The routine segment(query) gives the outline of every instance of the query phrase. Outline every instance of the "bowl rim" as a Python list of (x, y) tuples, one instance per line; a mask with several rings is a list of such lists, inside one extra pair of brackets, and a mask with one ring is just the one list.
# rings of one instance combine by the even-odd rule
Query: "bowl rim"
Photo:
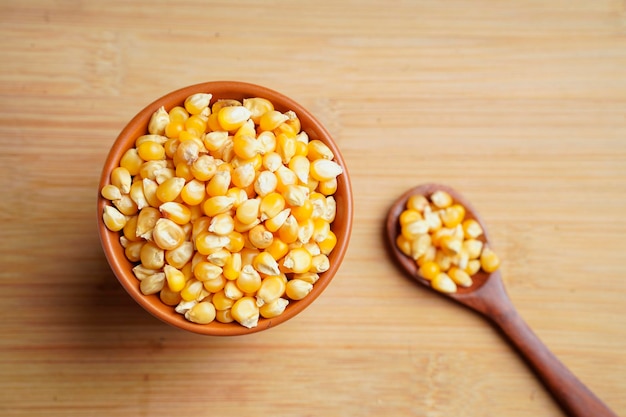
[[(346, 254), (351, 236), (354, 211), (354, 205), (349, 172), (343, 155), (333, 137), (321, 122), (308, 110), (290, 97), (266, 87), (242, 81), (209, 81), (183, 87), (163, 95), (141, 109), (124, 127), (111, 145), (99, 177), (97, 205), (97, 219), (99, 236), (102, 248), (109, 265), (117, 279), (129, 295), (150, 314), (169, 325), (198, 334), (214, 336), (234, 336), (256, 333), (274, 327), (287, 321), (296, 316), (315, 301), (335, 277)], [(343, 167), (343, 172), (338, 178), (338, 187), (343, 190), (336, 219), (341, 218), (342, 230), (337, 235), (338, 241), (330, 256), (332, 260), (329, 270), (321, 274), (312, 291), (303, 300), (290, 302), (285, 312), (275, 318), (267, 319), (260, 316), (258, 326), (251, 328), (247, 328), (235, 322), (226, 324), (215, 321), (205, 325), (193, 323), (173, 311), (173, 307), (164, 305), (156, 295), (146, 296), (139, 291), (138, 281), (129, 269), (131, 263), (123, 256), (119, 256), (123, 251), (119, 242), (119, 232), (113, 232), (107, 229), (102, 219), (102, 211), (109, 202), (101, 196), (100, 191), (104, 185), (108, 183), (111, 170), (118, 165), (122, 154), (133, 146), (139, 132), (146, 135), (148, 122), (152, 114), (162, 106), (169, 108), (181, 104), (186, 97), (199, 91), (213, 94), (212, 100), (223, 98), (265, 97), (270, 99), (277, 109), (282, 111), (291, 110), (297, 114), (305, 131), (312, 137), (321, 139), (334, 153), (336, 162)], [(118, 250), (118, 256), (113, 251)]]

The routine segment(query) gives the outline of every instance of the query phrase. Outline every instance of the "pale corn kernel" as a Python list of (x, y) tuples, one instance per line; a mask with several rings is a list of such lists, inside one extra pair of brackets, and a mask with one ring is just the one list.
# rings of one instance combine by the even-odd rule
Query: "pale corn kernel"
[(249, 187), (247, 189), (243, 189), (236, 187), (230, 187), (227, 192), (226, 195), (234, 200), (233, 208), (237, 209), (241, 204), (249, 199), (248, 195)]
[(184, 288), (186, 283), (186, 279), (183, 273), (178, 269), (168, 264), (165, 264), (163, 269), (168, 286), (170, 290), (176, 292), (180, 292)]
[(313, 232), (311, 238), (316, 242), (322, 242), (328, 237), (331, 230), (330, 223), (321, 218), (313, 220)]
[(326, 272), (330, 267), (330, 261), (327, 255), (323, 254), (312, 256), (310, 272), (321, 273)]
[(162, 302), (166, 305), (174, 307), (179, 304), (182, 299), (179, 292), (172, 291), (166, 284), (159, 293), (159, 297)]
[(149, 241), (141, 247), (140, 256), (141, 264), (147, 268), (157, 270), (163, 267), (165, 262), (164, 255), (164, 250), (158, 247), (155, 243)]
[(296, 142), (295, 137), (284, 134), (279, 134), (276, 138), (276, 151), (281, 157), (283, 164), (289, 164), (291, 160), (296, 154)]
[(227, 194), (231, 180), (231, 172), (228, 170), (219, 170), (218, 170), (206, 185), (206, 193), (210, 196), (223, 196)]
[(303, 244), (304, 244), (310, 241), (313, 235), (314, 231), (314, 227), (315, 227), (313, 219), (307, 219), (303, 222), (299, 222), (298, 234), (298, 241)]
[(195, 305), (199, 302), (194, 299), (192, 299), (188, 301), (183, 299), (181, 299), (181, 300), (175, 308), (176, 312), (183, 315), (188, 311)]
[(459, 204), (454, 204), (442, 210), (440, 214), (443, 224), (447, 228), (454, 228), (458, 225), (464, 220), (465, 212), (465, 208)]
[(276, 175), (270, 171), (261, 171), (257, 176), (254, 182), (254, 190), (258, 196), (263, 197), (268, 194), (275, 191), (278, 183)]
[(429, 247), (431, 247), (432, 242), (431, 238), (429, 234), (423, 234), (418, 236), (413, 240), (410, 241), (410, 255), (414, 260), (418, 259), (426, 253)]
[(277, 188), (276, 186), (277, 191), (281, 192), (289, 185), (294, 185), (298, 183), (298, 179), (295, 173), (285, 165), (281, 165), (274, 173), (275, 173), (277, 180)]
[(158, 171), (167, 167), (167, 160), (150, 160), (143, 163), (140, 169), (139, 174), (140, 178), (148, 178), (156, 181), (157, 170)]
[(440, 273), (431, 280), (431, 286), (438, 291), (445, 293), (453, 293), (457, 291), (457, 286), (453, 280), (444, 272)]
[(207, 150), (213, 152), (217, 151), (223, 147), (230, 139), (229, 138), (228, 132), (224, 131), (213, 131), (206, 134), (203, 139), (203, 142)]
[(326, 144), (319, 140), (315, 139), (308, 142), (308, 149), (307, 156), (311, 161), (321, 159), (333, 160), (335, 156), (331, 149)]
[(484, 247), (481, 254), (480, 259), (480, 263), (483, 270), (488, 273), (491, 273), (497, 270), (500, 264), (499, 258), (494, 251), (493, 251), (488, 247)]
[(318, 187), (317, 186), (319, 192), (327, 196), (330, 196), (336, 193), (338, 188), (338, 183), (337, 178), (333, 178), (333, 179), (327, 181), (323, 181), (319, 182)]
[(122, 198), (122, 194), (120, 190), (117, 186), (111, 184), (107, 184), (102, 188), (101, 192), (101, 196), (108, 200), (112, 201), (113, 200), (117, 200)]
[(144, 295), (148, 295), (155, 294), (161, 291), (165, 284), (165, 274), (161, 272), (151, 275), (140, 281), (140, 290)]
[(462, 250), (463, 244), (462, 240), (454, 238), (453, 236), (445, 235), (439, 239), (439, 244), (444, 253), (449, 256), (454, 256), (458, 254)]
[(298, 207), (303, 205), (308, 199), (309, 192), (308, 188), (304, 186), (294, 185), (287, 185), (283, 191), (282, 194), (287, 204), (292, 207)]
[(187, 97), (184, 102), (184, 107), (187, 112), (192, 115), (199, 114), (206, 108), (208, 107), (212, 98), (212, 94), (202, 93), (196, 93)]
[(164, 202), (174, 201), (180, 194), (186, 182), (184, 178), (174, 177), (167, 180), (158, 186), (156, 193), (157, 198), (161, 201)]
[(429, 224), (424, 220), (416, 220), (412, 222), (402, 225), (401, 229), (401, 233), (406, 239), (411, 240), (415, 240), (420, 236), (429, 232)]
[(183, 225), (189, 223), (191, 219), (191, 212), (189, 208), (183, 204), (176, 202), (166, 202), (159, 206), (159, 210), (165, 218), (170, 220), (174, 222), (179, 225)]
[(204, 154), (199, 156), (190, 166), (190, 170), (194, 177), (196, 179), (200, 181), (208, 181), (214, 176), (217, 171), (217, 164), (215, 158), (209, 155)]
[(418, 268), (418, 274), (423, 278), (427, 280), (433, 280), (441, 271), (439, 264), (433, 261), (426, 261)]
[(435, 257), (435, 261), (439, 266), (442, 272), (446, 272), (452, 265), (452, 257), (439, 250), (437, 250)]
[(480, 224), (474, 219), (468, 219), (462, 222), (462, 226), (464, 234), (467, 239), (475, 239), (479, 237), (483, 234), (483, 230)]
[(228, 235), (234, 231), (234, 220), (232, 216), (228, 213), (221, 213), (212, 218), (210, 225), (208, 230), (219, 235)]
[(246, 163), (234, 169), (231, 180), (236, 187), (245, 188), (254, 183), (256, 172), (253, 165), (250, 163)]
[(228, 280), (225, 285), (223, 290), (226, 297), (235, 301), (243, 297), (244, 295), (243, 291), (241, 291), (237, 285), (235, 280)]
[(310, 283), (299, 279), (292, 279), (287, 282), (285, 290), (285, 294), (292, 300), (303, 300), (312, 290), (314, 286)]
[[(143, 181), (136, 181), (132, 183), (129, 194), (130, 198), (134, 201), (137, 206), (138, 210), (141, 210), (146, 207), (151, 206), (147, 199), (144, 193)], [(156, 193), (156, 187), (155, 190)]]
[(278, 231), (278, 236), (284, 243), (289, 244), (295, 242), (298, 238), (298, 234), (299, 226), (297, 220), (292, 213), (285, 221)]
[(421, 194), (411, 195), (407, 201), (407, 209), (416, 211), (419, 213), (423, 213), (426, 207), (430, 204), (427, 198)]
[(463, 241), (463, 249), (467, 254), (470, 260), (479, 258), (483, 248), (483, 242), (474, 238)]
[(262, 305), (274, 302), (281, 297), (285, 293), (286, 287), (286, 283), (281, 276), (277, 275), (271, 276), (266, 277), (262, 282), (260, 287), (256, 293), (257, 303)]
[(327, 181), (332, 179), (343, 173), (342, 167), (334, 161), (325, 159), (316, 159), (311, 162), (310, 171), (310, 175), (315, 179), (319, 181)]
[(272, 242), (274, 237), (272, 233), (266, 229), (264, 225), (259, 224), (250, 229), (248, 233), (248, 237), (251, 244), (255, 247), (259, 249), (264, 249), (268, 247)]
[(430, 210), (425, 210), (424, 215), (424, 221), (428, 224), (429, 230), (431, 233), (436, 231), (442, 227), (442, 223), (441, 218), (436, 212), (428, 211)]
[(262, 280), (260, 274), (254, 268), (251, 264), (244, 263), (244, 265), (242, 268), (238, 277), (235, 281), (238, 287), (242, 292), (251, 294), (256, 292), (260, 288)]
[(179, 246), (173, 250), (165, 251), (165, 259), (168, 264), (176, 268), (180, 269), (184, 267), (192, 258), (194, 253), (193, 242), (185, 241)]
[(221, 275), (223, 270), (222, 268), (207, 261), (200, 261), (194, 266), (193, 271), (194, 277), (200, 281), (205, 281), (217, 278)]
[(313, 257), (311, 255), (306, 249), (302, 248), (294, 248), (287, 253), (283, 259), (282, 264), (284, 268), (291, 272), (296, 273), (303, 273), (307, 272), (311, 269)]
[(233, 317), (232, 316), (231, 309), (227, 309), (225, 310), (217, 310), (216, 313), (216, 321), (220, 322), (225, 324), (234, 322), (235, 321)]
[(131, 148), (126, 151), (123, 155), (120, 160), (120, 167), (124, 168), (128, 171), (130, 175), (137, 175), (141, 166), (144, 162), (139, 155), (136, 148)]
[(473, 283), (472, 279), (469, 274), (462, 269), (457, 267), (451, 267), (448, 272), (449, 277), (458, 285), (462, 287), (470, 287)]
[(210, 323), (215, 320), (216, 314), (216, 310), (214, 306), (211, 302), (206, 301), (202, 301), (195, 305), (189, 310), (184, 315), (186, 319), (194, 323), (201, 324), (206, 324)]
[(185, 141), (181, 141), (178, 146), (175, 154), (173, 158), (175, 165), (178, 165), (183, 163), (188, 164), (192, 164), (199, 157), (204, 145), (203, 143), (199, 143), (195, 140), (187, 140)]
[(232, 255), (227, 249), (223, 248), (216, 251), (207, 255), (207, 260), (215, 265), (223, 268), (226, 264), (228, 260)]
[[(276, 137), (274, 133), (270, 131), (262, 131), (257, 137), (257, 139), (263, 148), (264, 154), (271, 153), (276, 154), (272, 158), (276, 157), (276, 156), (280, 157), (280, 155), (277, 155), (275, 151), (276, 151), (277, 143)], [(264, 163), (266, 158), (262, 158)], [(282, 157), (279, 162), (282, 163)]]
[(259, 313), (259, 308), (256, 303), (255, 297), (245, 296), (236, 301), (231, 309), (231, 314), (234, 319), (243, 326), (247, 328), (253, 328), (258, 325)]
[(274, 104), (269, 100), (264, 98), (256, 97), (251, 98), (243, 99), (243, 106), (247, 108), (250, 112), (250, 117), (256, 125), (258, 124), (261, 117), (266, 113), (274, 110)]
[(481, 266), (480, 260), (478, 259), (471, 259), (473, 260), (469, 260), (467, 265), (465, 269), (464, 270), (471, 276), (475, 275), (480, 270)]
[(236, 219), (237, 219), (244, 224), (249, 224), (255, 221), (259, 217), (260, 211), (259, 211), (261, 200), (257, 198), (253, 199), (249, 199), (241, 203), (237, 208), (235, 214)]
[(122, 194), (129, 194), (132, 183), (132, 178), (130, 172), (125, 168), (120, 166), (113, 169), (110, 176), (110, 180), (111, 184), (115, 186), (120, 190)]
[(156, 223), (152, 232), (152, 238), (155, 244), (160, 248), (164, 250), (172, 250), (181, 245), (185, 238), (185, 233), (181, 226), (166, 218), (160, 218)]
[(337, 213), (336, 208), (336, 201), (333, 195), (327, 196), (325, 202), (324, 209), (320, 217), (330, 223), (334, 222)]
[[(322, 253), (319, 246), (317, 242), (311, 241), (310, 241), (297, 247), (299, 247), (305, 248), (312, 256), (320, 255)], [(294, 245), (298, 243), (295, 243), (291, 245)]]
[(161, 107), (153, 113), (149, 121), (148, 130), (150, 134), (161, 135), (164, 133), (165, 127), (170, 121), (168, 112), (163, 108), (165, 107)]
[(318, 245), (322, 254), (329, 255), (333, 250), (337, 244), (337, 238), (335, 234), (332, 230), (330, 230), (327, 237), (323, 240), (319, 242), (318, 241)]
[[(237, 156), (243, 159), (249, 159), (254, 157), (257, 155), (265, 153), (265, 149), (262, 143), (258, 141), (255, 136), (251, 136), (244, 134), (239, 134), (239, 132), (235, 136), (233, 140), (233, 150)], [(250, 133), (255, 134), (254, 130)]]
[(275, 131), (278, 135), (280, 133), (287, 134), (295, 137), (299, 133), (301, 128), (301, 124), (299, 119), (294, 111), (289, 110), (284, 113), (287, 117), (287, 120), (276, 127)]
[(274, 152), (267, 152), (263, 157), (263, 167), (267, 170), (271, 172), (275, 172), (282, 166), (283, 166), (281, 157), (278, 153)]
[(258, 254), (253, 260), (252, 265), (259, 273), (266, 275), (279, 275), (280, 271), (279, 266), (277, 262), (269, 252), (263, 251)]
[(221, 108), (217, 113), (218, 121), (223, 130), (230, 131), (235, 131), (243, 125), (250, 117), (251, 113), (248, 109), (241, 105), (236, 105), (234, 106), (229, 106)]
[(235, 218), (235, 222), (234, 227), (235, 231), (240, 233), (243, 234), (249, 231), (254, 227), (260, 224), (261, 222), (258, 218), (247, 224), (240, 221), (239, 219)]
[(147, 179), (147, 178), (142, 180), (142, 188), (143, 194), (145, 199), (151, 207), (158, 207), (162, 202), (157, 196), (157, 190), (159, 186), (155, 180)]
[(223, 290), (225, 286), (226, 282), (226, 278), (221, 274), (214, 278), (203, 281), (204, 289), (213, 294)]
[(453, 203), (452, 198), (450, 194), (442, 190), (438, 190), (433, 192), (430, 196), (430, 200), (434, 205), (436, 207), (442, 209), (449, 207)]
[(161, 272), (159, 271), (161, 270), (148, 268), (141, 264), (138, 264), (132, 268), (132, 271), (135, 276), (137, 280), (141, 281), (152, 275)]
[(103, 218), (104, 223), (107, 228), (112, 231), (116, 232), (122, 230), (126, 223), (127, 219), (119, 210), (114, 207), (108, 205), (104, 207)]
[(283, 298), (279, 298), (271, 303), (264, 303), (259, 309), (260, 315), (265, 318), (273, 318), (278, 316), (282, 314), (286, 308), (289, 303), (287, 299)]

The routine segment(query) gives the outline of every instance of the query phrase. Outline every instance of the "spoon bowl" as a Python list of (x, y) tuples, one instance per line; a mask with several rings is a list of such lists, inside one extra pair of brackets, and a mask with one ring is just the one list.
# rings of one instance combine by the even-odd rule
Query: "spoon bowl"
[[(448, 297), (479, 313), (492, 322), (518, 351), (567, 414), (576, 417), (618, 417), (615, 413), (589, 390), (541, 341), (520, 316), (506, 293), (499, 269), (492, 273), (481, 271), (472, 276), (473, 284), (467, 288), (459, 286), (456, 292), (450, 293), (435, 292)], [(401, 251), (396, 244), (396, 239), (401, 232), (399, 218), (409, 198), (414, 195), (430, 196), (434, 192), (438, 190), (447, 192), (455, 202), (464, 206), (466, 210), (465, 218), (474, 218), (483, 228), (482, 242), (491, 244), (485, 224), (468, 200), (455, 190), (445, 185), (429, 183), (417, 186), (402, 194), (389, 209), (385, 226), (385, 234), (390, 253), (394, 261), (410, 278), (431, 289), (430, 281), (420, 276), (416, 262)]]

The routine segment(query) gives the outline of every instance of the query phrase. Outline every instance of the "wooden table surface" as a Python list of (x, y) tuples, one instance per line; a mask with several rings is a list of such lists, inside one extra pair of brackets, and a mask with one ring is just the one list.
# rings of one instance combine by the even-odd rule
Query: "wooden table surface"
[[(501, 258), (506, 289), (520, 313), (551, 350), (619, 415), (626, 415), (626, 7), (623, 0), (439, 1), (157, 1), (5, 0), (0, 3), (0, 268), (0, 414), (4, 416), (441, 416), (560, 416), (564, 414), (515, 351), (486, 320), (405, 278), (388, 258), (382, 239), (383, 219), (392, 201), (408, 188), (423, 182), (441, 182), (460, 190), (483, 213)], [(143, 311), (120, 286), (103, 256), (96, 229), (97, 184), (101, 166), (116, 135), (135, 113), (158, 96), (187, 85), (225, 79), (253, 82), (280, 91), (309, 108), (333, 134), (342, 149), (351, 175), (356, 207), (351, 244), (338, 276), (309, 309), (278, 327), (246, 337), (214, 338), (190, 334), (167, 326)]]

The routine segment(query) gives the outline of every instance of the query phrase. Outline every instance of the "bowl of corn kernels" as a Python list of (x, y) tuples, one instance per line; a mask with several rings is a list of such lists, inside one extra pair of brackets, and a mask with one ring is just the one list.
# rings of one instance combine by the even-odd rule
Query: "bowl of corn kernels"
[(292, 318), (312, 303), (324, 290), (336, 274), (347, 250), (352, 224), (352, 191), (345, 162), (337, 145), (325, 127), (304, 107), (280, 93), (258, 85), (231, 81), (216, 81), (185, 87), (159, 98), (140, 111), (123, 129), (112, 146), (104, 165), (99, 183), (97, 209), (100, 238), (106, 258), (117, 279), (134, 300), (155, 317), (178, 328), (205, 335), (225, 336), (248, 334), (271, 328)]

